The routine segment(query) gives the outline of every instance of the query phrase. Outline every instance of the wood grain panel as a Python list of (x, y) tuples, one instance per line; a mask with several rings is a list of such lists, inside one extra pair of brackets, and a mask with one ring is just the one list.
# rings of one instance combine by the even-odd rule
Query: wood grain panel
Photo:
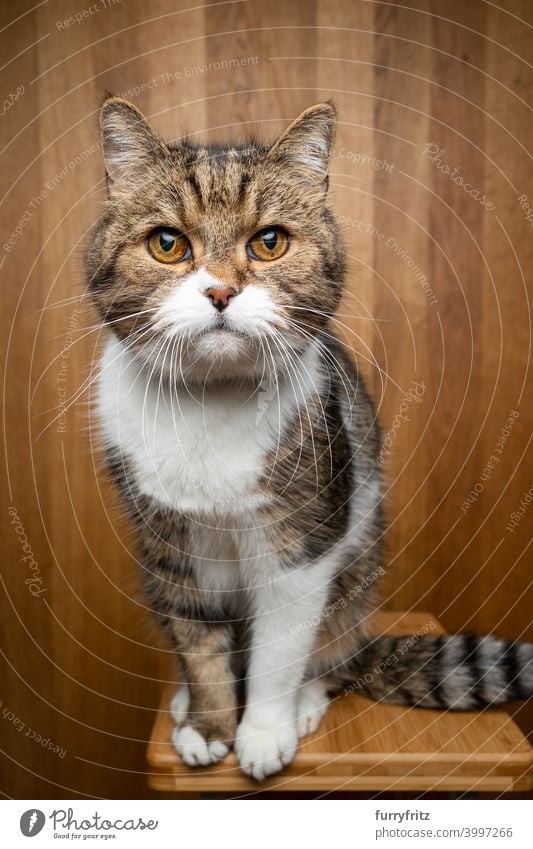
[[(528, 0), (514, 0), (501, 9), (480, 0), (406, 0), (402, 3), (331, 0), (201, 2), (124, 0), (97, 5), (71, 0), (33, 5), (6, 0), (1, 9), (4, 108), (1, 269), (3, 301), (1, 338), (5, 364), (3, 461), (8, 461), (2, 527), (2, 586), (1, 789), (13, 797), (92, 796), (143, 798), (147, 792), (145, 747), (163, 687), (176, 676), (170, 654), (150, 620), (138, 591), (134, 541), (103, 473), (95, 435), (90, 436), (90, 380), (101, 337), (83, 300), (83, 249), (102, 203), (103, 173), (95, 115), (106, 90), (124, 94), (140, 106), (169, 139), (188, 131), (213, 140), (255, 133), (270, 138), (310, 102), (332, 97), (339, 108), (339, 128), (331, 176), (331, 200), (339, 216), (349, 256), (348, 289), (337, 325), (368, 380), (390, 450), (384, 459), (389, 520), (387, 603), (397, 609), (428, 609), (448, 628), (531, 639), (530, 511), (508, 530), (532, 481), (528, 452), (531, 429), (529, 360), (530, 332), (528, 292), (533, 247), (525, 202), (533, 203), (530, 150), (532, 91), (532, 9)], [(34, 555), (41, 593), (33, 596), (25, 582), (32, 573), (15, 527)], [(533, 729), (533, 711), (527, 705), (513, 711), (525, 732)], [(498, 441), (512, 411), (518, 412), (498, 453)], [(442, 152), (432, 162), (424, 148), (432, 143)], [(56, 422), (63, 394), (72, 405)], [(413, 381), (425, 386), (417, 401)], [(470, 193), (453, 178), (460, 174)]]

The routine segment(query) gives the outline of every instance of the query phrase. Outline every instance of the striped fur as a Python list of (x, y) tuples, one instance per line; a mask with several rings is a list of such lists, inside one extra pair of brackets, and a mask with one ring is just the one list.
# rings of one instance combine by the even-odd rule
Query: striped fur
[(355, 655), (335, 670), (335, 677), (344, 684), (348, 692), (359, 691), (375, 699), (397, 704), (448, 710), (477, 710), (512, 701), (530, 698), (533, 693), (533, 645), (501, 640), (487, 636), (480, 638), (470, 635), (432, 636), (424, 635), (418, 639), (411, 637), (379, 636), (365, 640)]
[[(328, 103), (307, 109), (272, 146), (257, 143), (224, 148), (195, 146), (188, 141), (166, 146), (134, 106), (112, 97), (102, 109), (102, 136), (110, 196), (87, 253), (89, 287), (97, 310), (111, 331), (101, 365), (98, 410), (109, 467), (137, 529), (144, 586), (148, 600), (179, 657), (186, 685), (176, 696), (174, 744), (186, 763), (205, 765), (223, 759), (233, 744), (243, 771), (260, 780), (291, 761), (299, 737), (316, 729), (327, 707), (329, 692), (358, 690), (378, 700), (443, 709), (473, 709), (533, 695), (533, 648), (488, 637), (416, 635), (409, 637), (369, 636), (367, 622), (376, 605), (383, 566), (380, 443), (375, 411), (356, 368), (333, 331), (331, 321), (343, 293), (344, 255), (335, 220), (327, 205), (327, 162), (333, 139), (334, 111)], [(145, 246), (150, 233), (157, 227), (175, 228), (187, 236), (190, 252), (181, 263), (156, 262)], [(246, 245), (260, 228), (277, 225), (291, 237), (286, 254), (274, 262), (255, 262)], [(233, 293), (221, 311), (206, 294), (218, 289)]]

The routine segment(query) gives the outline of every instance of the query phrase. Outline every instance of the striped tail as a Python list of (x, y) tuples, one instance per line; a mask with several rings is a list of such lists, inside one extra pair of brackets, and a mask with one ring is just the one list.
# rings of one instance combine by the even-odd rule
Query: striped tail
[(376, 700), (397, 704), (449, 710), (474, 710), (515, 700), (527, 699), (533, 696), (533, 644), (506, 641), (487, 636), (480, 638), (466, 635), (438, 636), (382, 636), (367, 639), (356, 655), (335, 670), (335, 678), (345, 686), (345, 692), (361, 692)]

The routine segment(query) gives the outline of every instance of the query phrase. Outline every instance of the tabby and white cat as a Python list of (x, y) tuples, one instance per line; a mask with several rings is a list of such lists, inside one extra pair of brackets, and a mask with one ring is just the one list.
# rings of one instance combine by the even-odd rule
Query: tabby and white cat
[(445, 709), (471, 709), (533, 695), (533, 646), (484, 637), (424, 635), (405, 650), (405, 638), (370, 635), (364, 625), (375, 604), (376, 577), (382, 573), (382, 515), (378, 428), (373, 407), (357, 370), (333, 332), (330, 321), (343, 291), (344, 253), (335, 220), (326, 203), (328, 161), (334, 137), (335, 109), (327, 102), (310, 107), (271, 145), (200, 146), (187, 141), (166, 145), (138, 110), (126, 101), (111, 96), (101, 111), (102, 143), (108, 179), (108, 202), (91, 240), (87, 258), (89, 287), (96, 309), (111, 331), (100, 367), (98, 413), (111, 470), (136, 525), (140, 543), (144, 583), (151, 606), (173, 642), (185, 682), (173, 701), (174, 745), (186, 764), (207, 765), (223, 759), (233, 745), (242, 771), (259, 780), (282, 769), (294, 757), (299, 737), (315, 731), (328, 707), (329, 696), (354, 683), (375, 700)]

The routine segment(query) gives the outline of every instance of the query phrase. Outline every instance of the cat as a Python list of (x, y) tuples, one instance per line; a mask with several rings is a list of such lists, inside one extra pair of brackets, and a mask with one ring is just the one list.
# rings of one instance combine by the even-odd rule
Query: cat
[(260, 781), (291, 763), (300, 737), (316, 731), (334, 694), (354, 686), (371, 698), (398, 704), (453, 710), (471, 710), (533, 695), (533, 646), (489, 637), (423, 635), (406, 646), (405, 638), (369, 633), (367, 622), (377, 603), (377, 579), (383, 572), (383, 517), (379, 430), (375, 411), (357, 368), (334, 332), (332, 320), (343, 292), (345, 256), (338, 228), (327, 201), (328, 165), (334, 140), (336, 117), (334, 105), (322, 102), (305, 110), (272, 144), (198, 145), (186, 139), (167, 145), (135, 106), (111, 95), (101, 109), (101, 138), (107, 178), (107, 203), (87, 249), (88, 290), (109, 333), (99, 371), (97, 414), (111, 472), (134, 523), (139, 540), (142, 580), (148, 601), (176, 651), (184, 681), (172, 703), (174, 747), (186, 764), (205, 766), (223, 760), (232, 746), (243, 772)]

